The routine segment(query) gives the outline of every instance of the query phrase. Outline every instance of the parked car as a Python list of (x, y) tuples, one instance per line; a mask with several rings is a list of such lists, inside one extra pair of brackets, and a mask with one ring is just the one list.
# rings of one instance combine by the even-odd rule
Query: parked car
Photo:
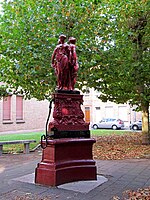
[(124, 121), (123, 121), (120, 119), (106, 118), (107, 119), (103, 119), (97, 123), (94, 123), (92, 127), (94, 129), (103, 129), (101, 128), (106, 129), (111, 129), (115, 130), (120, 129), (124, 127)]
[(142, 120), (138, 120), (140, 121), (137, 121), (133, 123), (130, 125), (130, 129), (137, 130), (142, 130)]

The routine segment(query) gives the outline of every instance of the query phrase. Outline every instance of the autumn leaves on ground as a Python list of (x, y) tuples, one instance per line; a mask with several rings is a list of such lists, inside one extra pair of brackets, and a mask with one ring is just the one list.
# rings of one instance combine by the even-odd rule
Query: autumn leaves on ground
[(94, 150), (93, 155), (94, 153), (94, 159), (109, 160), (132, 159), (130, 158), (150, 158), (150, 145), (142, 145), (142, 133), (140, 132), (136, 132), (138, 133), (130, 133), (122, 135), (118, 135), (104, 136), (95, 137), (96, 141), (96, 143), (94, 146)]
[[(137, 133), (132, 133), (128, 134), (120, 135), (103, 136), (95, 137), (96, 141), (94, 145), (93, 152), (95, 160), (96, 159), (104, 160), (108, 160), (133, 159), (146, 158), (150, 158), (150, 145), (142, 145), (142, 133)], [(150, 187), (146, 188), (140, 188), (136, 191), (128, 190), (129, 191), (124, 191), (123, 196), (122, 198), (118, 197), (117, 196), (112, 199), (115, 200), (150, 200)]]

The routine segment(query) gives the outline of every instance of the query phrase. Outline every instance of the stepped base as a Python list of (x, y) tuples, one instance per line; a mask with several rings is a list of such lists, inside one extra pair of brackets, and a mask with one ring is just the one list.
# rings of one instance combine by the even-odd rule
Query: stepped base
[(46, 148), (44, 149), (43, 150), (42, 160), (38, 165), (35, 171), (35, 183), (51, 186), (55, 186), (70, 182), (76, 181), (89, 180), (95, 180), (97, 179), (95, 162), (92, 157), (92, 147), (94, 142), (95, 144), (95, 140), (90, 138), (86, 139), (76, 138), (63, 138), (65, 139), (60, 139), (48, 140), (48, 144)]

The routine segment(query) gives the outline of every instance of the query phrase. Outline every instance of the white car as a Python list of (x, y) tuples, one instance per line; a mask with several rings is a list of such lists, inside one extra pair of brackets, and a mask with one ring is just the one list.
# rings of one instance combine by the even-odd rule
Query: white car
[(120, 119), (106, 118), (107, 119), (103, 119), (97, 123), (94, 123), (92, 127), (94, 129), (111, 129), (115, 130), (120, 129), (124, 127), (124, 121), (123, 121)]
[(138, 120), (140, 121), (137, 121), (133, 123), (130, 125), (130, 129), (137, 130), (142, 130), (142, 120)]

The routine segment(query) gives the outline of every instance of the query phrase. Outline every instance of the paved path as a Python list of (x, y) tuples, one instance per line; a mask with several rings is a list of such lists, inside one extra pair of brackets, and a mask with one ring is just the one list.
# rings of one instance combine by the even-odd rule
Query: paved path
[(75, 191), (70, 189), (66, 189), (55, 187), (46, 187), (38, 185), (33, 184), (28, 182), (19, 181), (15, 178), (17, 178), (34, 173), (35, 168), (37, 164), (41, 159), (41, 152), (37, 151), (29, 154), (11, 155), (4, 155), (0, 157), (0, 200), (26, 200), (24, 199), (32, 200), (55, 200), (65, 200), (69, 199), (74, 200), (112, 200), (113, 196), (117, 195), (121, 197), (123, 191), (130, 189), (136, 189), (150, 186), (150, 159), (135, 159), (129, 160), (111, 161), (107, 161), (97, 160), (97, 171), (99, 175), (106, 177), (108, 181), (96, 187), (89, 192), (85, 193)]

